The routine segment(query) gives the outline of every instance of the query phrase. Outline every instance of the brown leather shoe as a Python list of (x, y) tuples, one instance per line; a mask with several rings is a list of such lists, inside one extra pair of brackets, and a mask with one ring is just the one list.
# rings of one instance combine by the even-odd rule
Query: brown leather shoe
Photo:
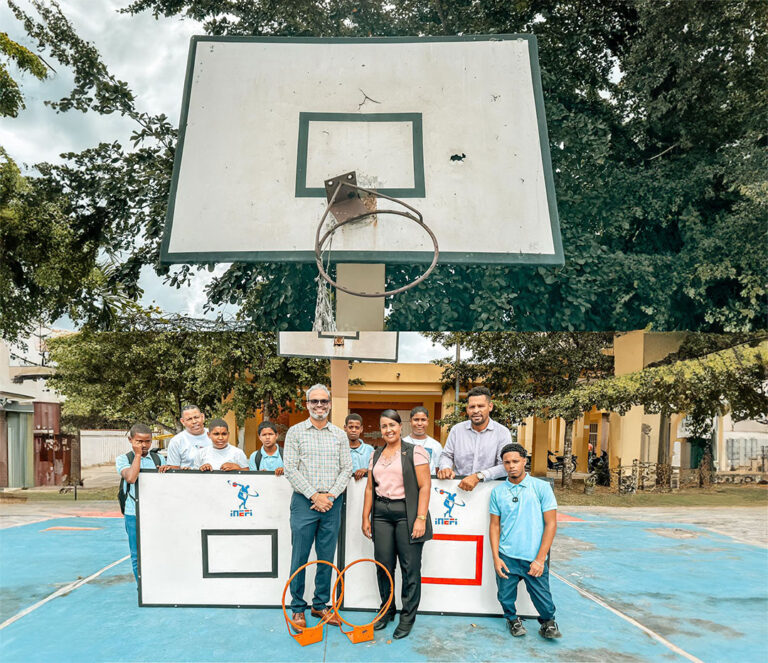
[(341, 622), (338, 617), (333, 611), (328, 608), (321, 610), (317, 610), (313, 608), (311, 610), (311, 615), (320, 619), (322, 619), (327, 615), (332, 615), (327, 618), (326, 623), (331, 626), (340, 626)]
[(300, 632), (304, 628), (306, 628), (306, 619), (303, 611), (298, 613), (293, 613), (291, 619), (293, 623), (294, 629)]

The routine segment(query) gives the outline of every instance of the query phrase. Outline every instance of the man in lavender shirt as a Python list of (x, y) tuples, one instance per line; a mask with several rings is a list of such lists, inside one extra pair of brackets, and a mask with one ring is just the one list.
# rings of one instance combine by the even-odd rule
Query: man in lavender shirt
[(452, 479), (457, 475), (465, 475), (459, 485), (462, 490), (471, 491), (479, 482), (501, 478), (506, 475), (500, 453), (504, 446), (512, 443), (510, 431), (504, 426), (490, 418), (493, 405), (490, 391), (484, 386), (472, 388), (468, 393), (468, 400), (466, 410), (469, 420), (453, 426), (450, 432), (445, 446), (440, 458), (437, 475), (438, 479)]

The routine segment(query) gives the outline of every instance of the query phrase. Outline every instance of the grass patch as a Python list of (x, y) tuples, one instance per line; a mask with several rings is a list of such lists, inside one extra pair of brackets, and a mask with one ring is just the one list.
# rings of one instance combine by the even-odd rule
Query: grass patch
[(684, 488), (675, 493), (658, 493), (652, 492), (623, 495), (611, 493), (607, 487), (596, 486), (594, 495), (583, 494), (583, 485), (579, 482), (571, 491), (565, 491), (556, 484), (555, 493), (559, 505), (564, 506), (647, 507), (692, 507), (703, 506), (722, 507), (745, 506), (768, 506), (768, 485), (734, 485), (720, 484), (707, 489), (699, 488)]

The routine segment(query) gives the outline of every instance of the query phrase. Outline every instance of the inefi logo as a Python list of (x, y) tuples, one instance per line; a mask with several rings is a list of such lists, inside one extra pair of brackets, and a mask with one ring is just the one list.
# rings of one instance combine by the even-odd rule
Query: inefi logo
[(259, 497), (258, 492), (250, 493), (249, 490), (250, 486), (227, 480), (227, 483), (231, 486), (238, 489), (237, 499), (240, 501), (238, 508), (231, 510), (230, 517), (242, 517), (253, 516), (252, 510), (247, 507), (247, 501), (249, 497)]
[(442, 504), (446, 509), (443, 518), (435, 518), (435, 525), (458, 525), (458, 519), (452, 515), (453, 508), (457, 506), (462, 507), (467, 506), (463, 501), (457, 502), (456, 497), (457, 493), (451, 493), (445, 490), (435, 487), (435, 492), (446, 497)]

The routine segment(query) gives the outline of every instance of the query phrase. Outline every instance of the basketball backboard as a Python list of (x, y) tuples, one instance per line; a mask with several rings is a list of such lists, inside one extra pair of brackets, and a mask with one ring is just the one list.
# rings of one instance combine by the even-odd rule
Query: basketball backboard
[[(401, 199), (419, 210), (439, 241), (441, 263), (499, 264), (512, 263), (560, 264), (563, 260), (535, 37), (530, 34), (432, 38), (315, 39), (311, 38), (193, 37), (190, 48), (178, 143), (161, 257), (165, 263), (233, 261), (314, 262), (315, 230), (327, 204), (324, 180), (354, 170), (361, 185)], [(383, 215), (340, 230), (333, 237), (333, 261), (404, 263), (430, 262), (434, 247), (425, 232), (404, 218)]]
[(286, 357), (317, 358), (340, 359), (362, 361), (396, 363), (398, 359), (398, 348), (399, 336), (398, 332), (335, 331), (331, 332), (278, 332), (278, 355)]

